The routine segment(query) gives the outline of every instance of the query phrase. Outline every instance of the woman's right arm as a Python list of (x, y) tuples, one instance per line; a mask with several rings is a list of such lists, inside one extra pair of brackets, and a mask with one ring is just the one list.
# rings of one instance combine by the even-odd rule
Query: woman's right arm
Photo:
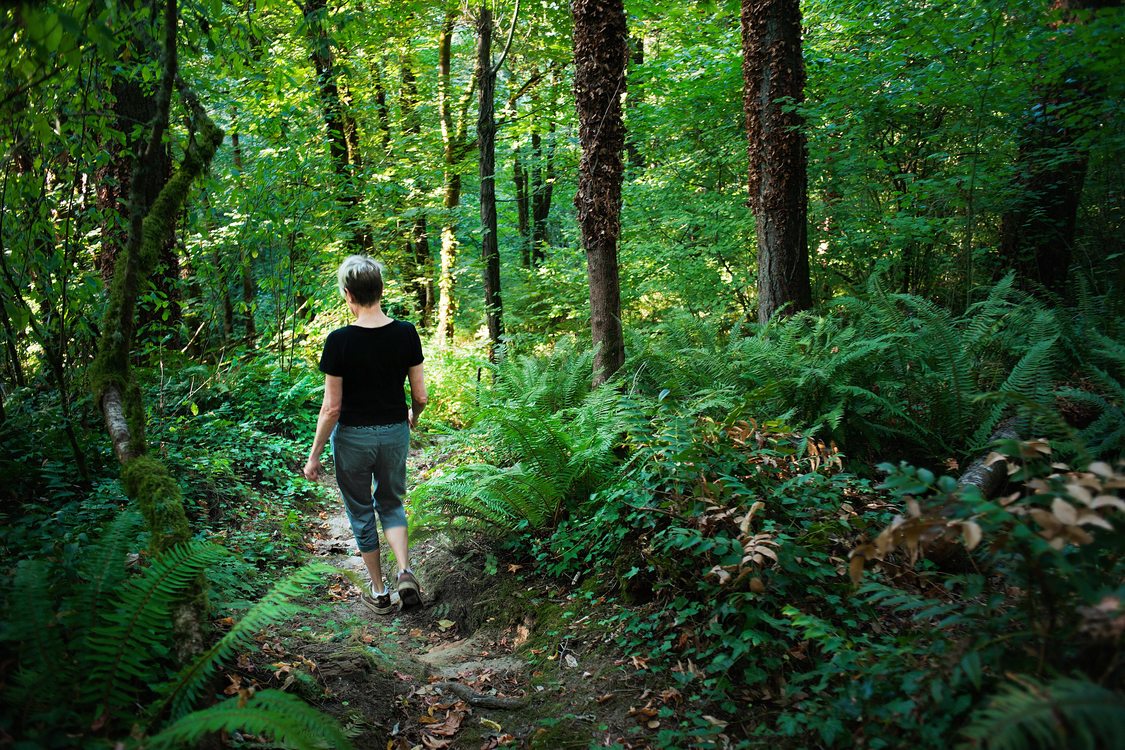
[(423, 364), (419, 363), (408, 369), (408, 379), (411, 395), (412, 404), (408, 415), (408, 419), (411, 427), (416, 428), (418, 423), (418, 419), (428, 402), (428, 395), (424, 377)]
[(305, 478), (316, 481), (322, 468), (320, 456), (329, 438), (339, 419), (342, 401), (342, 377), (326, 375), (323, 401), (319, 415), (314, 442), (307, 462), (303, 471)]

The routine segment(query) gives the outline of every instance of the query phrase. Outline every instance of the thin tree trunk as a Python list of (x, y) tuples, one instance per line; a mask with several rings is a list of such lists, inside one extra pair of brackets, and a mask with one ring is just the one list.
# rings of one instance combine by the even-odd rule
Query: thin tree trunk
[(477, 129), (479, 164), (483, 275), (486, 319), (489, 336), (489, 358), (494, 361), (503, 334), (502, 303), (500, 284), (500, 268), (497, 235), (497, 223), (494, 175), (495, 169), (495, 144), (494, 93), (496, 76), (491, 57), (492, 15), (487, 5), (480, 5), (478, 20), (478, 46), (477, 75), (479, 83), (479, 105)]
[(523, 268), (531, 268), (531, 245), (532, 241), (529, 214), (529, 184), (528, 173), (524, 168), (518, 147), (513, 153), (513, 180), (516, 199), (519, 235), (520, 235), (521, 264)]
[[(428, 235), (427, 218), (424, 210), (420, 210), (412, 222), (407, 239), (407, 250), (412, 266), (408, 285), (415, 299), (415, 307), (419, 316), (420, 325), (425, 328), (429, 327), (433, 311), (433, 268)], [(404, 129), (406, 133), (416, 137), (421, 133), (421, 121), (418, 111), (418, 96), (416, 78), (413, 71), (412, 62), (408, 54), (404, 54), (402, 69), (402, 105), (404, 116)], [(425, 184), (419, 179), (419, 192), (424, 194), (426, 190)]]
[(801, 50), (801, 17), (798, 0), (743, 0), (741, 17), (743, 54), (744, 106), (748, 141), (749, 185), (749, 204), (755, 216), (758, 256), (759, 321), (766, 322), (779, 312), (789, 314), (811, 307), (807, 234), (807, 157), (803, 118), (792, 108), (804, 102), (805, 73)]
[[(238, 251), (242, 298), (241, 310), (247, 344), (253, 347), (256, 337), (255, 315), (257, 291), (256, 283), (253, 273), (253, 260), (251, 254), (240, 236)], [(231, 141), (237, 184), (241, 190), (244, 186), (244, 175), (243, 153), (237, 128), (237, 110), (232, 115), (232, 126)]]
[(549, 218), (553, 189), (555, 180), (554, 163), (554, 140), (555, 124), (552, 120), (549, 125), (546, 151), (542, 145), (542, 137), (537, 129), (532, 131), (533, 166), (531, 172), (532, 234), (532, 265), (538, 267), (545, 261), (546, 250), (550, 245), (547, 223)]
[(587, 258), (592, 336), (596, 348), (593, 382), (598, 386), (619, 370), (624, 361), (617, 246), (620, 230), (621, 189), (623, 174), (622, 153), (625, 137), (621, 100), (626, 88), (625, 67), (628, 54), (626, 18), (622, 0), (572, 0), (571, 7), (574, 25), (575, 92), (582, 152), (577, 193), (575, 203)]
[(380, 68), (381, 61), (372, 67), (373, 83), (375, 94), (375, 103), (376, 107), (378, 140), (380, 148), (384, 154), (389, 152), (391, 144), (390, 129), (390, 115), (385, 88), (382, 81), (382, 76)]
[(454, 271), (456, 266), (458, 247), (455, 229), (456, 210), (460, 203), (462, 185), (460, 167), (466, 148), (467, 112), (476, 78), (475, 73), (460, 101), (458, 118), (454, 121), (451, 98), (451, 43), (456, 17), (454, 11), (447, 10), (439, 35), (439, 76), (438, 80), (439, 112), (443, 145), (443, 213), (441, 233), (440, 266), (438, 284), (438, 321), (435, 339), (439, 348), (443, 348), (453, 341), (456, 306)]

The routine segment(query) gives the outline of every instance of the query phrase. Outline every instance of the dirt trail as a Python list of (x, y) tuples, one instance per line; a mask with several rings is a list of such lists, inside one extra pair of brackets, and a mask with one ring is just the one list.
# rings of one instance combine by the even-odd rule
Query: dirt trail
[[(644, 675), (628, 669), (630, 661), (614, 651), (609, 634), (583, 627), (582, 608), (591, 606), (564, 591), (546, 590), (514, 565), (490, 575), (483, 572), (485, 553), (470, 546), (459, 546), (439, 537), (412, 544), (410, 557), (423, 589), (423, 607), (400, 611), (384, 616), (375, 615), (362, 604), (358, 590), (344, 578), (329, 587), (330, 603), (316, 611), (317, 622), (304, 622), (277, 647), (287, 657), (280, 662), (306, 674), (291, 680), (307, 699), (341, 718), (356, 733), (356, 748), (403, 750), (446, 748), (584, 748), (594, 744), (633, 748), (647, 747), (652, 712), (635, 713), (649, 698)], [(319, 558), (368, 580), (341, 503), (325, 516), (311, 546)], [(320, 631), (325, 623), (337, 623), (333, 636)], [(333, 476), (320, 480), (335, 493)], [(393, 562), (384, 557), (384, 571), (394, 571)]]

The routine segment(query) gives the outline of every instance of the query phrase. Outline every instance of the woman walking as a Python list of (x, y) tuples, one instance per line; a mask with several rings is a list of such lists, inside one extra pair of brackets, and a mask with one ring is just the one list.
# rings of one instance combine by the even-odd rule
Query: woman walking
[[(421, 604), (419, 584), (409, 566), (407, 524), (403, 501), (406, 489), (406, 461), (409, 449), (409, 434), (427, 403), (421, 343), (414, 325), (388, 317), (382, 310), (382, 265), (368, 256), (353, 255), (344, 260), (337, 273), (339, 287), (355, 320), (352, 324), (332, 331), (326, 339), (319, 367), (325, 374), (325, 388), (314, 441), (303, 474), (314, 481), (323, 468), (319, 458), (327, 441), (331, 441), (337, 481), (360, 553), (371, 577), (371, 586), (362, 594), (362, 602), (379, 615), (392, 613), (391, 592), (382, 575), (376, 515), (399, 568), (394, 582), (404, 609)], [(403, 383), (408, 380), (412, 404), (407, 407)]]

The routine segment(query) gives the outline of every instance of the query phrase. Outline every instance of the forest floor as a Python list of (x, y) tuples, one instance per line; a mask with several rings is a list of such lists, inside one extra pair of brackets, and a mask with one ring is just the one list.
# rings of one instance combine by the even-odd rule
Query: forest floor
[[(357, 587), (343, 575), (330, 583), (325, 594), (304, 616), (261, 635), (258, 653), (244, 656), (227, 692), (236, 692), (242, 681), (292, 690), (340, 719), (354, 735), (357, 749), (510, 748), (550, 749), (595, 747), (646, 748), (661, 725), (656, 712), (679, 701), (676, 690), (660, 686), (642, 656), (622, 654), (613, 630), (622, 623), (621, 606), (582, 591), (561, 590), (520, 565), (499, 563), (475, 543), (434, 536), (412, 545), (412, 563), (422, 585), (423, 605), (410, 611), (397, 609), (392, 615), (378, 616), (363, 605)], [(309, 545), (318, 558), (368, 580), (341, 503), (322, 513), (318, 531)], [(335, 480), (330, 473), (320, 481), (336, 493)], [(387, 559), (383, 570), (395, 570)]]

